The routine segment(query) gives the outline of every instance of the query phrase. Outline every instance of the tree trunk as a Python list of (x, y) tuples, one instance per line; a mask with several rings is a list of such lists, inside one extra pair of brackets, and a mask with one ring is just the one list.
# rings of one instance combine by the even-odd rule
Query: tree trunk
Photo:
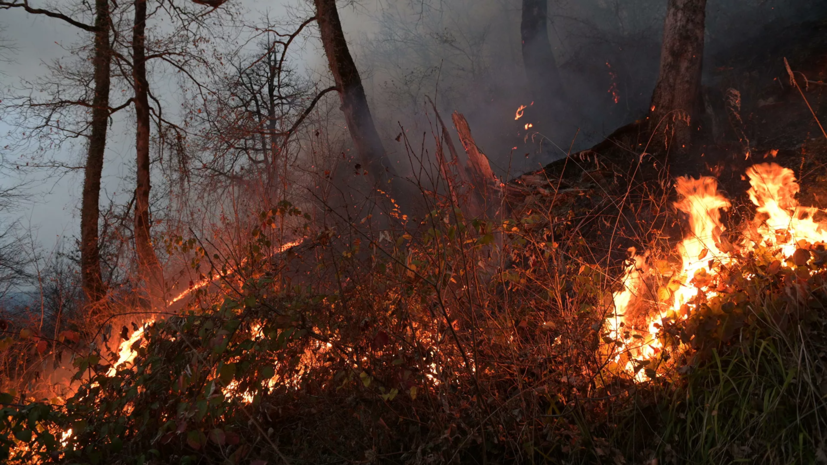
[(535, 106), (542, 112), (544, 117), (548, 117), (561, 107), (558, 103), (565, 99), (562, 82), (548, 36), (548, 9), (547, 0), (522, 0), (521, 36), (523, 61), (528, 83), (535, 101)]
[(362, 169), (366, 170), (374, 183), (386, 184), (394, 172), (373, 121), (359, 73), (351, 56), (344, 36), (335, 0), (315, 0), (317, 19), (324, 49), (328, 59), (330, 69), (336, 83), (342, 103), (342, 107), (349, 131), (362, 164)]
[(154, 306), (163, 306), (164, 286), (163, 272), (151, 242), (149, 210), (149, 202), (151, 185), (150, 180), (150, 120), (148, 91), (148, 81), (146, 75), (145, 34), (147, 9), (146, 0), (135, 0), (135, 13), (132, 44), (133, 54), (134, 103), (137, 123), (136, 125), (137, 183), (135, 194), (134, 238), (140, 276), (146, 286)]
[(701, 85), (705, 22), (705, 12), (706, 0), (669, 0), (664, 27), (659, 79), (653, 94), (649, 118), (651, 127), (664, 134), (673, 136), (673, 143), (680, 151), (684, 151), (690, 142), (692, 134), (697, 126), (696, 118), (701, 112)]
[(95, 37), (94, 56), (93, 60), (95, 93), (93, 99), (91, 130), (86, 162), (81, 214), (81, 263), (82, 287), (90, 302), (97, 302), (106, 295), (106, 287), (102, 280), (99, 249), (99, 202), (101, 178), (106, 144), (109, 107), (111, 51), (109, 42), (110, 20), (109, 0), (96, 0)]

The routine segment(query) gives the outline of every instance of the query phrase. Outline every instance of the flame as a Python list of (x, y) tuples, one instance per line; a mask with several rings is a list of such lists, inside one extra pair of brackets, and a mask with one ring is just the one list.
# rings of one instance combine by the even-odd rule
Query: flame
[(814, 243), (827, 242), (827, 231), (824, 224), (815, 221), (814, 217), (823, 211), (817, 208), (800, 206), (794, 197), (800, 189), (792, 170), (773, 163), (765, 163), (752, 166), (746, 171), (752, 187), (748, 191), (749, 198), (756, 206), (757, 215), (754, 222), (759, 238), (758, 243), (780, 247), (785, 258), (790, 257), (797, 251), (799, 240)]
[[(132, 364), (138, 353), (136, 346), (143, 337), (146, 327), (156, 321), (154, 317), (145, 321), (126, 339), (118, 345), (118, 359), (108, 370), (106, 376), (113, 377), (117, 374), (118, 369), (128, 364)], [(191, 293), (210, 284), (214, 279), (206, 278), (198, 282), (168, 301), (168, 306), (179, 301)], [(238, 393), (238, 382), (234, 381), (223, 388), (224, 396), (233, 396), (239, 393), (245, 403), (252, 403), (255, 394), (248, 392)], [(324, 352), (332, 346), (328, 343), (320, 350), (312, 351), (308, 349), (302, 359), (302, 363), (309, 364), (320, 354)], [(74, 431), (70, 428), (64, 431), (57, 430), (52, 433), (60, 435), (60, 445), (66, 447)], [(300, 239), (281, 245), (273, 254), (281, 253), (302, 243), (304, 239)], [(29, 452), (29, 445), (21, 442), (13, 448), (14, 454)], [(252, 328), (253, 337), (260, 337), (263, 325), (259, 323)], [(272, 389), (279, 379), (277, 375), (267, 381), (267, 390)]]
[(137, 355), (137, 351), (133, 347), (143, 336), (145, 327), (155, 321), (154, 318), (144, 323), (136, 330), (132, 333), (128, 339), (121, 342), (118, 349), (119, 358), (110, 368), (107, 373), (108, 378), (117, 375), (117, 369), (127, 363), (131, 364)]
[[(173, 298), (168, 301), (168, 305), (174, 304), (193, 292), (206, 286), (212, 282), (215, 278), (211, 278), (207, 277), (198, 282), (195, 283), (187, 289), (183, 291)], [(304, 239), (301, 239), (283, 244), (276, 250), (275, 250), (273, 254), (278, 254), (301, 244)], [(248, 258), (244, 258), (241, 262), (241, 266), (245, 264)]]
[(524, 112), (527, 107), (526, 105), (520, 105), (520, 106), (516, 112), (515, 117), (515, 121), (520, 119), (524, 114)]
[[(724, 266), (733, 263), (741, 255), (734, 254), (734, 245), (722, 246), (722, 234), (725, 228), (721, 222), (721, 210), (730, 208), (730, 202), (718, 192), (717, 179), (710, 177), (695, 179), (681, 177), (676, 180), (676, 190), (680, 197), (674, 207), (688, 214), (690, 232), (676, 248), (681, 260), (681, 267), (659, 289), (654, 283), (655, 279), (647, 264), (648, 255), (636, 255), (632, 249), (632, 258), (621, 280), (622, 288), (613, 294), (613, 309), (606, 321), (607, 335), (616, 345), (605, 350), (604, 354), (624, 371), (635, 374), (635, 380), (644, 381), (643, 373), (639, 371), (644, 362), (651, 360), (664, 350), (659, 335), (664, 319), (685, 320), (695, 309), (700, 301), (714, 297), (716, 292), (712, 285)], [(798, 265), (805, 264), (810, 256), (808, 252), (796, 254), (805, 244), (827, 243), (827, 224), (815, 220), (817, 215), (827, 216), (824, 211), (817, 208), (800, 206), (794, 197), (800, 190), (793, 171), (773, 163), (752, 165), (746, 172), (751, 185), (747, 195), (757, 208), (753, 222), (741, 233), (744, 238), (740, 252), (749, 252), (759, 245), (767, 248), (784, 262), (791, 258)]]

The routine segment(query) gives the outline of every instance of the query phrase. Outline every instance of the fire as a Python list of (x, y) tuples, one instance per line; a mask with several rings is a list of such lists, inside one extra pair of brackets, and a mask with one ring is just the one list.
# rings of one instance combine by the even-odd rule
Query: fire
[[(107, 373), (108, 378), (116, 375), (118, 368), (128, 363), (131, 364), (137, 355), (136, 344), (143, 337), (144, 329), (155, 321), (154, 317), (145, 322), (131, 334), (129, 338), (120, 343), (118, 349), (118, 359), (110, 368)], [(182, 299), (191, 293), (206, 286), (214, 280), (209, 278), (206, 278), (194, 284), (169, 301), (169, 305)], [(303, 239), (302, 239), (283, 244), (277, 249), (275, 253), (281, 253), (302, 243)], [(256, 324), (253, 328), (253, 336), (260, 335), (262, 326), (261, 324)], [(227, 386), (225, 389), (225, 395), (235, 391), (235, 387)], [(244, 393), (245, 401), (249, 396), (250, 402), (252, 398), (248, 393)]]
[(127, 363), (132, 363), (137, 355), (137, 351), (133, 347), (143, 336), (145, 326), (155, 321), (151, 319), (132, 333), (129, 339), (125, 340), (120, 343), (118, 352), (119, 358), (110, 368), (107, 373), (108, 378), (117, 375), (117, 369)]
[[(211, 283), (214, 279), (209, 278), (205, 278), (197, 282), (168, 301), (167, 305), (171, 305), (179, 301), (193, 292), (206, 286)], [(273, 253), (276, 254), (281, 253), (289, 249), (300, 245), (303, 241), (303, 239), (293, 241), (283, 244)], [(247, 259), (246, 258), (241, 261), (241, 266), (246, 263)]]
[[(664, 349), (659, 337), (664, 318), (676, 321), (685, 320), (694, 311), (700, 300), (713, 298), (717, 294), (711, 284), (725, 266), (736, 261), (739, 255), (734, 253), (734, 246), (728, 243), (724, 247), (721, 236), (724, 229), (720, 219), (720, 210), (730, 208), (730, 202), (717, 191), (717, 179), (710, 177), (695, 178), (677, 178), (676, 190), (681, 198), (674, 206), (689, 215), (690, 232), (676, 248), (681, 260), (681, 267), (660, 287), (654, 284), (654, 277), (647, 264), (648, 255), (634, 255), (622, 278), (622, 288), (613, 294), (613, 309), (606, 322), (608, 337), (616, 343), (619, 350), (608, 349), (606, 356), (623, 370), (634, 374), (637, 381), (645, 380), (639, 369), (642, 364), (656, 357)], [(804, 243), (827, 243), (827, 224), (816, 221), (815, 216), (825, 214), (821, 209), (799, 206), (795, 196), (799, 190), (793, 171), (773, 163), (753, 165), (747, 171), (751, 186), (747, 194), (756, 206), (756, 218), (740, 233), (744, 238), (740, 246), (740, 252), (748, 252), (760, 245), (768, 248), (779, 256), (781, 262), (791, 259), (799, 265), (810, 259), (809, 251), (799, 252)]]
[(527, 107), (526, 105), (520, 105), (520, 106), (516, 112), (515, 119), (515, 121), (520, 119), (524, 114), (524, 112)]
[[(106, 377), (114, 377), (117, 373), (118, 369), (128, 364), (132, 364), (137, 356), (137, 347), (143, 337), (147, 327), (156, 321), (154, 317), (145, 321), (126, 339), (120, 342), (117, 349), (118, 359), (108, 369)], [(229, 397), (240, 395), (245, 403), (252, 403), (254, 394), (250, 392), (238, 392), (238, 383), (234, 381), (221, 390), (224, 395)], [(211, 284), (212, 279), (206, 278), (193, 284), (187, 289), (168, 301), (167, 306), (179, 301), (196, 290)], [(53, 431), (54, 435), (59, 435), (61, 446), (67, 447), (74, 431), (70, 428), (63, 431)], [(281, 245), (273, 254), (281, 253), (302, 243), (304, 239), (300, 239)], [(302, 358), (302, 362), (309, 365), (319, 354), (308, 351)], [(15, 454), (28, 452), (29, 444), (20, 443), (13, 449)], [(272, 379), (268, 380), (266, 388), (271, 390), (280, 379), (275, 375)], [(253, 338), (261, 335), (262, 324), (256, 324), (253, 329)], [(329, 343), (318, 353), (322, 353), (331, 347)]]
[(814, 217), (823, 211), (816, 208), (799, 206), (794, 197), (800, 190), (792, 170), (773, 164), (760, 164), (751, 167), (746, 171), (752, 186), (748, 192), (750, 199), (757, 207), (756, 228), (759, 238), (765, 244), (775, 244), (781, 248), (785, 257), (792, 257), (798, 248), (798, 242), (802, 240), (811, 243), (827, 242), (827, 231), (824, 224), (815, 221)]

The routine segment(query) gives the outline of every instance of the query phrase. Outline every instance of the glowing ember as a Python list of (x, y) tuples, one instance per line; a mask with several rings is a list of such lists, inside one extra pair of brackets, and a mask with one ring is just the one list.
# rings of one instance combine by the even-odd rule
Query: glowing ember
[(617, 75), (612, 69), (610, 64), (607, 60), (606, 65), (609, 70), (609, 75), (612, 81), (612, 82), (608, 91), (612, 96), (613, 101), (616, 105), (619, 101), (619, 95), (618, 86), (616, 81)]
[(528, 107), (525, 105), (520, 105), (520, 106), (516, 112), (515, 119), (515, 121), (520, 119), (524, 114), (524, 110)]
[[(679, 178), (676, 183), (676, 190), (681, 198), (674, 206), (688, 215), (691, 232), (677, 247), (682, 262), (681, 269), (669, 278), (669, 282), (658, 288), (647, 264), (648, 255), (634, 255), (623, 276), (621, 290), (613, 294), (614, 310), (606, 321), (607, 336), (618, 345), (619, 350), (610, 349), (605, 355), (623, 370), (635, 374), (635, 379), (641, 382), (644, 378), (639, 370), (643, 363), (658, 355), (663, 348), (658, 336), (664, 319), (685, 320), (698, 306), (697, 296), (708, 299), (717, 295), (710, 287), (720, 273), (722, 265), (733, 263), (738, 255), (731, 254), (732, 245), (721, 246), (721, 235), (724, 229), (720, 219), (720, 210), (730, 207), (729, 201), (717, 192), (717, 180), (709, 176), (698, 179)], [(757, 207), (756, 217), (750, 226), (742, 233), (745, 238), (741, 246), (741, 252), (749, 252), (759, 245), (767, 248), (784, 262), (797, 256), (796, 264), (806, 263), (810, 255), (798, 249), (806, 243), (811, 244), (827, 242), (827, 230), (824, 223), (815, 220), (816, 215), (824, 215), (824, 211), (811, 207), (800, 207), (794, 197), (800, 190), (792, 171), (774, 163), (753, 165), (746, 171), (752, 186), (748, 193), (751, 200)]]
[(533, 127), (533, 124), (529, 123), (527, 123), (527, 125), (526, 123), (524, 127), (526, 131), (527, 130), (528, 130)]
[(63, 447), (66, 447), (68, 443), (68, 440), (71, 438), (73, 431), (72, 427), (64, 432), (61, 433), (61, 437), (60, 442)]

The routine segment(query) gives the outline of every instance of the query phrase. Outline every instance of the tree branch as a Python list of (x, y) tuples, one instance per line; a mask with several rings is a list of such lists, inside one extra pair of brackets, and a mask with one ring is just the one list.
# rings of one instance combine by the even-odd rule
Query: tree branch
[(22, 8), (29, 13), (32, 14), (44, 15), (53, 18), (59, 19), (83, 30), (94, 33), (97, 29), (95, 27), (75, 20), (61, 13), (32, 7), (28, 4), (28, 0), (24, 0), (21, 4), (16, 1), (11, 2), (5, 1), (0, 1), (0, 9)]

